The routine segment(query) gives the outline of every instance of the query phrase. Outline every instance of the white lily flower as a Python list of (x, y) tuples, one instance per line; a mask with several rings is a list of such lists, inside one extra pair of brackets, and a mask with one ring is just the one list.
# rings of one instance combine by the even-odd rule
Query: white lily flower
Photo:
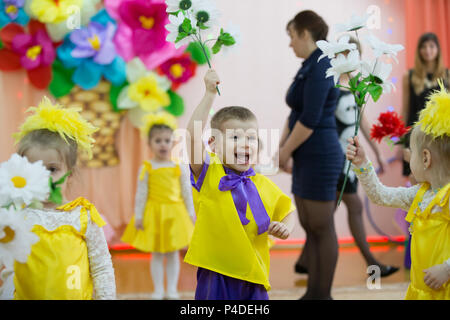
[(351, 14), (353, 15), (348, 23), (338, 24), (336, 26), (337, 31), (340, 32), (356, 31), (366, 26), (367, 21), (370, 15), (366, 14), (361, 17), (355, 14)]
[(358, 69), (361, 65), (359, 54), (358, 50), (353, 50), (346, 56), (343, 54), (338, 54), (336, 58), (335, 58), (330, 61), (331, 67), (326, 72), (326, 77), (334, 76), (334, 82), (336, 85), (341, 75), (345, 73), (350, 73)]
[(17, 154), (13, 154), (9, 160), (0, 164), (0, 199), (5, 203), (0, 203), (0, 206), (7, 206), (13, 203), (17, 207), (27, 206), (34, 202), (38, 201), (40, 202), (45, 201), (48, 197), (50, 190), (49, 183), (50, 173), (43, 165), (41, 160), (33, 163), (29, 162), (26, 157), (22, 157)]
[(13, 267), (15, 261), (22, 263), (26, 263), (29, 253), (30, 255), (32, 245), (39, 241), (39, 237), (31, 231), (33, 225), (30, 221), (25, 219), (22, 211), (16, 211), (12, 208), (8, 209), (0, 208), (0, 267), (2, 264), (9, 268)]
[(393, 88), (395, 91), (395, 87), (392, 82), (388, 80), (388, 78), (392, 70), (392, 64), (386, 64), (376, 59), (369, 63), (365, 61), (362, 62), (362, 76), (365, 77), (369, 76), (370, 74), (376, 77), (378, 84), (382, 86), (384, 92), (390, 93)]
[(192, 9), (188, 11), (192, 12), (194, 18), (200, 23), (209, 28), (215, 27), (219, 23), (220, 13), (214, 1), (212, 0), (197, 0), (192, 3)]
[(405, 48), (402, 45), (398, 44), (389, 44), (384, 42), (380, 40), (372, 34), (369, 34), (369, 35), (365, 37), (365, 40), (371, 47), (373, 49), (374, 55), (377, 58), (385, 54), (390, 57), (393, 58), (398, 64), (398, 61), (396, 57), (397, 53)]
[[(169, 15), (170, 24), (168, 24), (164, 27), (169, 31), (169, 33), (166, 38), (166, 41), (174, 43), (174, 44), (177, 49), (184, 45), (186, 45), (193, 41), (193, 40), (190, 36), (186, 37), (179, 41), (175, 43), (175, 42), (178, 37), (179, 33), (183, 31), (181, 27), (186, 17), (182, 12), (179, 12), (177, 16), (173, 15)], [(196, 29), (197, 20), (193, 17), (189, 17), (192, 27)]]
[(346, 51), (356, 50), (357, 48), (356, 44), (354, 43), (349, 43), (350, 37), (351, 36), (346, 35), (341, 37), (338, 41), (330, 42), (324, 40), (320, 40), (316, 42), (317, 46), (320, 48), (323, 53), (318, 59), (319, 62), (323, 57), (328, 56), (329, 59), (335, 58), (336, 54), (342, 53)]

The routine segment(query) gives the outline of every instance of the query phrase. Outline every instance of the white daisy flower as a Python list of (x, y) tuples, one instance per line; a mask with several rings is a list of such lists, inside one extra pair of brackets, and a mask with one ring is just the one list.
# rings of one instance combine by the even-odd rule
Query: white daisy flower
[(326, 72), (326, 77), (334, 76), (334, 82), (336, 85), (341, 75), (341, 74), (353, 72), (361, 66), (361, 62), (359, 58), (359, 53), (357, 50), (353, 50), (346, 56), (343, 54), (338, 54), (336, 58), (335, 58), (330, 61), (331, 67)]
[(220, 13), (216, 6), (215, 2), (212, 0), (198, 0), (192, 3), (192, 10), (188, 10), (193, 14), (193, 16), (197, 21), (200, 26), (200, 24), (206, 27), (211, 28), (217, 25), (220, 17)]
[(402, 45), (398, 44), (389, 44), (384, 42), (380, 40), (372, 34), (370, 34), (365, 37), (365, 40), (371, 47), (373, 49), (374, 55), (377, 58), (385, 54), (390, 57), (393, 58), (398, 64), (398, 61), (396, 57), (397, 53), (405, 48)]
[(342, 53), (346, 51), (356, 50), (357, 48), (356, 44), (354, 43), (349, 43), (350, 37), (351, 36), (346, 35), (341, 37), (338, 41), (330, 42), (323, 40), (317, 41), (316, 43), (323, 53), (318, 59), (319, 62), (323, 57), (328, 56), (329, 59), (335, 58), (336, 54)]
[(184, 10), (184, 11), (188, 10), (192, 7), (192, 3), (196, 1), (194, 0), (167, 0), (165, 1), (167, 6), (166, 12), (170, 13), (177, 12), (180, 10)]
[(17, 154), (13, 154), (9, 160), (0, 164), (0, 199), (5, 203), (0, 203), (3, 206), (7, 206), (13, 203), (17, 207), (21, 207), (24, 205), (29, 205), (33, 202), (37, 201), (41, 202), (47, 200), (50, 190), (49, 183), (50, 173), (43, 165), (41, 160), (34, 163), (29, 163), (26, 157), (22, 157)]
[(356, 31), (366, 26), (367, 21), (369, 17), (368, 13), (361, 17), (355, 14), (351, 14), (353, 15), (348, 23), (338, 24), (336, 26), (337, 31), (340, 32)]
[(382, 86), (384, 92), (390, 93), (393, 88), (395, 91), (395, 87), (392, 82), (388, 80), (388, 78), (392, 70), (392, 64), (386, 64), (376, 59), (369, 63), (365, 61), (362, 62), (362, 73), (363, 77), (367, 77), (371, 74), (377, 78), (377, 83)]
[(30, 255), (32, 245), (39, 241), (39, 237), (31, 231), (33, 226), (32, 223), (24, 219), (23, 211), (16, 211), (12, 208), (8, 209), (0, 208), (0, 262), (7, 267), (12, 267), (15, 261), (22, 263), (26, 263), (29, 253)]
[[(169, 31), (169, 33), (166, 38), (166, 41), (174, 43), (174, 44), (177, 49), (184, 45), (186, 45), (193, 41), (192, 37), (188, 36), (177, 42), (175, 42), (180, 32), (183, 32), (182, 25), (186, 17), (182, 12), (179, 12), (177, 16), (173, 15), (169, 15), (170, 24), (168, 24), (164, 27)], [(190, 18), (192, 28), (196, 28), (197, 20), (193, 17)]]

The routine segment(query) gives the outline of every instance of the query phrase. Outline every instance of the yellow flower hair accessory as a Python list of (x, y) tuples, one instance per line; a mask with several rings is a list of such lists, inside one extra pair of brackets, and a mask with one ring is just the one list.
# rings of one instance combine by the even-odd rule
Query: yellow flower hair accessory
[(440, 89), (433, 92), (429, 97), (425, 108), (420, 113), (418, 122), (416, 124), (425, 134), (430, 135), (434, 138), (441, 137), (445, 135), (450, 136), (450, 94), (445, 88), (442, 80), (438, 80)]
[(141, 131), (142, 135), (146, 137), (154, 125), (165, 125), (174, 130), (177, 128), (177, 123), (176, 118), (172, 115), (164, 111), (159, 111), (161, 112), (146, 114), (148, 115), (144, 116), (143, 121), (144, 125), (141, 127)]
[(76, 108), (65, 108), (58, 104), (53, 104), (45, 95), (38, 107), (30, 107), (26, 112), (34, 112), (34, 114), (27, 117), (25, 121), (20, 128), (20, 132), (13, 134), (17, 142), (19, 141), (29, 133), (36, 130), (46, 129), (50, 131), (58, 133), (68, 144), (67, 138), (74, 140), (77, 144), (79, 148), (87, 152), (90, 158), (92, 155), (92, 146), (95, 141), (91, 135), (99, 129), (95, 127), (87, 121), (83, 119), (79, 112), (82, 109)]

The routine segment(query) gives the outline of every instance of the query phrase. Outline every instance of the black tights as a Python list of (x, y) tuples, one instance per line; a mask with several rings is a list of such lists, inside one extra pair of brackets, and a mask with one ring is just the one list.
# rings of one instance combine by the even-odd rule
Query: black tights
[[(366, 234), (364, 226), (362, 213), (363, 211), (363, 206), (361, 201), (357, 193), (344, 193), (343, 197), (342, 199), (346, 206), (348, 211), (348, 221), (349, 227), (355, 242), (364, 258), (368, 266), (371, 265), (379, 265), (382, 270), (383, 270), (387, 267), (379, 263), (370, 251), (369, 245), (366, 239)], [(304, 249), (297, 262), (298, 266), (306, 267), (309, 271), (308, 262), (308, 254), (305, 252), (309, 250), (307, 241), (305, 245)], [(300, 216), (300, 221), (302, 219)], [(339, 197), (339, 194), (336, 195)]]
[(302, 256), (308, 261), (305, 265), (308, 270), (308, 278), (307, 291), (301, 299), (331, 299), (331, 290), (338, 254), (338, 246), (334, 223), (335, 201), (317, 201), (304, 199), (295, 195), (295, 200), (299, 216), (300, 222), (306, 233), (306, 241)]

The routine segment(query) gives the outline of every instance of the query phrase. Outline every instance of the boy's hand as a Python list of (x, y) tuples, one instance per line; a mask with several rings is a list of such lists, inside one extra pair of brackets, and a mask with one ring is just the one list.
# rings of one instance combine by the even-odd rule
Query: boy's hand
[(365, 152), (363, 148), (359, 143), (359, 141), (358, 137), (353, 137), (355, 138), (349, 138), (348, 140), (349, 144), (347, 145), (347, 149), (346, 153), (347, 159), (353, 163), (354, 165), (358, 167), (362, 165), (366, 161), (366, 157)]
[(144, 230), (143, 226), (142, 219), (136, 219), (135, 222), (135, 228), (138, 230)]
[(450, 280), (450, 273), (449, 268), (445, 263), (437, 265), (436, 265), (422, 271), (425, 273), (424, 280), (425, 284), (432, 289), (438, 290), (444, 284), (449, 280)]
[(276, 221), (274, 221), (270, 223), (268, 230), (268, 234), (281, 239), (286, 239), (288, 238), (290, 234), (288, 229), (286, 225), (284, 223)]
[(204, 78), (205, 85), (206, 87), (206, 91), (210, 93), (215, 93), (217, 92), (216, 88), (219, 83), (220, 85), (220, 80), (215, 70), (213, 69), (209, 69), (206, 74)]

